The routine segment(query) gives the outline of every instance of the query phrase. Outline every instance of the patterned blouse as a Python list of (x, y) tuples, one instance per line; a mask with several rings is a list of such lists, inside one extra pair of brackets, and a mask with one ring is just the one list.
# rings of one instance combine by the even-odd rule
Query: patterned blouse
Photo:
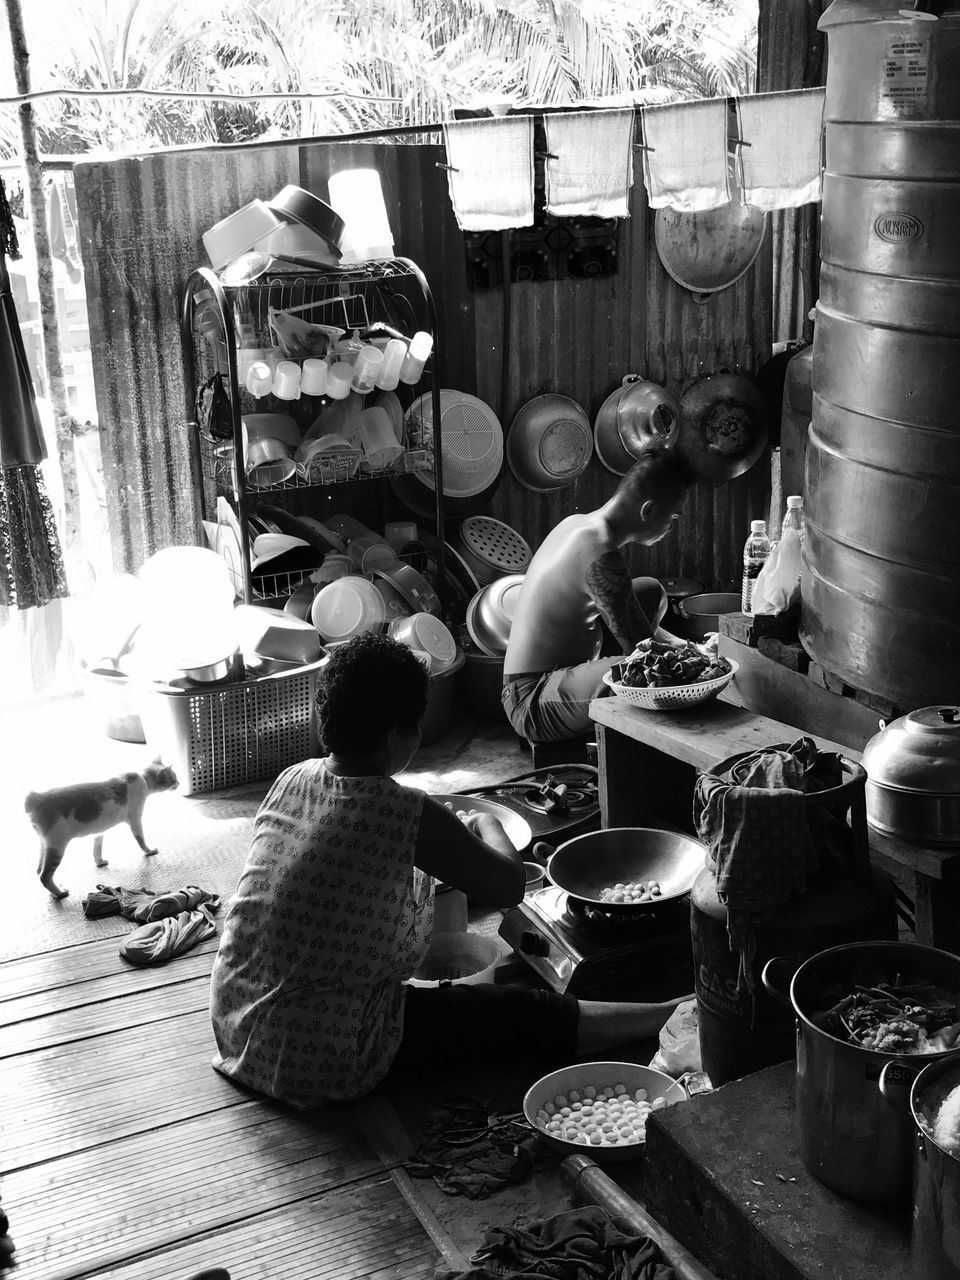
[(375, 1087), (387, 1072), (402, 1040), (404, 980), (412, 975), (428, 949), (433, 919), (433, 879), (413, 865), (424, 794), (384, 776), (339, 777), (317, 758), (289, 767), (272, 785), (257, 814), (251, 848), (225, 921), (211, 982), (211, 1018), (219, 1052), (212, 1065), (237, 1082), (302, 1109), (361, 1096)]

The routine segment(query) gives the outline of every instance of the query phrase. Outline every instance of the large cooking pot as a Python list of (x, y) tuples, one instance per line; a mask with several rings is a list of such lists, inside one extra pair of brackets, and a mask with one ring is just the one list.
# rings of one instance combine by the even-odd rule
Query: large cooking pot
[(616, 904), (616, 912), (649, 912), (660, 904), (688, 894), (705, 863), (706, 851), (700, 842), (679, 832), (647, 828), (610, 828), (575, 836), (563, 844), (551, 855), (546, 870), (554, 884), (574, 897), (592, 906), (610, 909), (611, 904), (601, 898), (601, 891), (618, 883), (639, 882), (651, 880), (659, 882), (662, 892), (654, 900), (633, 904)]
[[(960, 1055), (955, 1055), (926, 1065), (912, 1082), (909, 1097), (909, 1113), (915, 1127), (916, 1154), (914, 1176), (911, 1269), (914, 1280), (960, 1280), (960, 1158), (937, 1141), (934, 1131), (934, 1120), (945, 1097), (954, 1090), (960, 1090)], [(899, 1066), (891, 1064), (884, 1068), (880, 1082), (881, 1092), (899, 1109), (904, 1110)]]
[(751, 379), (725, 370), (697, 380), (684, 392), (679, 405), (680, 423), (675, 448), (699, 482), (716, 485), (739, 476), (751, 468), (761, 456), (768, 441), (767, 406), (763, 395)]
[(740, 594), (728, 593), (706, 593), (688, 597), (679, 601), (677, 607), (680, 623), (677, 628), (677, 633), (685, 638), (696, 640), (705, 640), (710, 634), (719, 632), (719, 618), (722, 614), (738, 612), (741, 604)]
[(605, 399), (598, 412), (594, 426), (594, 442), (597, 455), (604, 466), (616, 475), (623, 476), (648, 448), (670, 447), (676, 441), (679, 430), (679, 410), (676, 401), (660, 386), (631, 374), (624, 377), (621, 385)]
[(917, 709), (881, 727), (881, 731), (868, 741), (863, 751), (862, 762), (868, 776), (866, 791), (867, 819), (878, 830), (926, 845), (960, 846), (960, 706), (942, 705)]
[[(875, 1051), (836, 1038), (818, 1025), (817, 1017), (857, 984), (872, 986), (879, 980), (892, 981), (898, 973), (960, 992), (960, 957), (938, 949), (910, 942), (863, 942), (841, 945), (818, 953), (797, 967), (789, 987), (789, 1000), (797, 1019), (796, 1104), (803, 1162), (812, 1175), (831, 1189), (859, 1201), (881, 1205), (898, 1205), (909, 1201), (913, 1162), (913, 1132), (908, 1117), (887, 1104), (877, 1085), (886, 1064), (895, 1062), (912, 1075), (925, 1064), (951, 1057), (951, 1051), (923, 1056)], [(775, 957), (763, 968), (762, 982), (769, 993), (784, 1000), (781, 974), (789, 962)]]

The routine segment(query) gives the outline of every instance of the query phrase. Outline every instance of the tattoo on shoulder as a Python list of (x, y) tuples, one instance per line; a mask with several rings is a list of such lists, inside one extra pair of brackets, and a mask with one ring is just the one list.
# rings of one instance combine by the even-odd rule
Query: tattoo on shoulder
[(614, 551), (605, 553), (590, 565), (586, 574), (586, 583), (609, 629), (626, 652), (632, 650), (638, 640), (650, 634), (650, 627), (635, 599), (631, 575), (623, 556)]

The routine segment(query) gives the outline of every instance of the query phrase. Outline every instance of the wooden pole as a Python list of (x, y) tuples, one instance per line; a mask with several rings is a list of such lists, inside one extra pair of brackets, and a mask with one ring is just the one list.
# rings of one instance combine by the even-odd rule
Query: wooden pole
[[(64, 494), (63, 529), (63, 549), (67, 570), (79, 570), (82, 559), (78, 473), (74, 436), (77, 425), (70, 413), (64, 373), (54, 270), (46, 217), (42, 167), (38, 153), (36, 121), (29, 101), (19, 107), (24, 167), (27, 177), (27, 197), (36, 256), (43, 347), (48, 393), (55, 420), (56, 440)], [(17, 90), (21, 94), (30, 93), (29, 50), (26, 42), (20, 0), (5, 0), (10, 33)]]

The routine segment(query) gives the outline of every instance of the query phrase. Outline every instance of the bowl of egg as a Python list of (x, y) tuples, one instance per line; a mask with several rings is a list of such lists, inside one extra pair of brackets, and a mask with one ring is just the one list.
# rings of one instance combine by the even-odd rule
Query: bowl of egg
[(565, 1154), (588, 1154), (599, 1163), (625, 1162), (639, 1157), (643, 1150), (647, 1117), (654, 1111), (687, 1098), (685, 1088), (666, 1073), (634, 1063), (605, 1061), (578, 1063), (555, 1071), (541, 1078), (526, 1093), (523, 1104), (524, 1115), (529, 1124), (551, 1145)]

